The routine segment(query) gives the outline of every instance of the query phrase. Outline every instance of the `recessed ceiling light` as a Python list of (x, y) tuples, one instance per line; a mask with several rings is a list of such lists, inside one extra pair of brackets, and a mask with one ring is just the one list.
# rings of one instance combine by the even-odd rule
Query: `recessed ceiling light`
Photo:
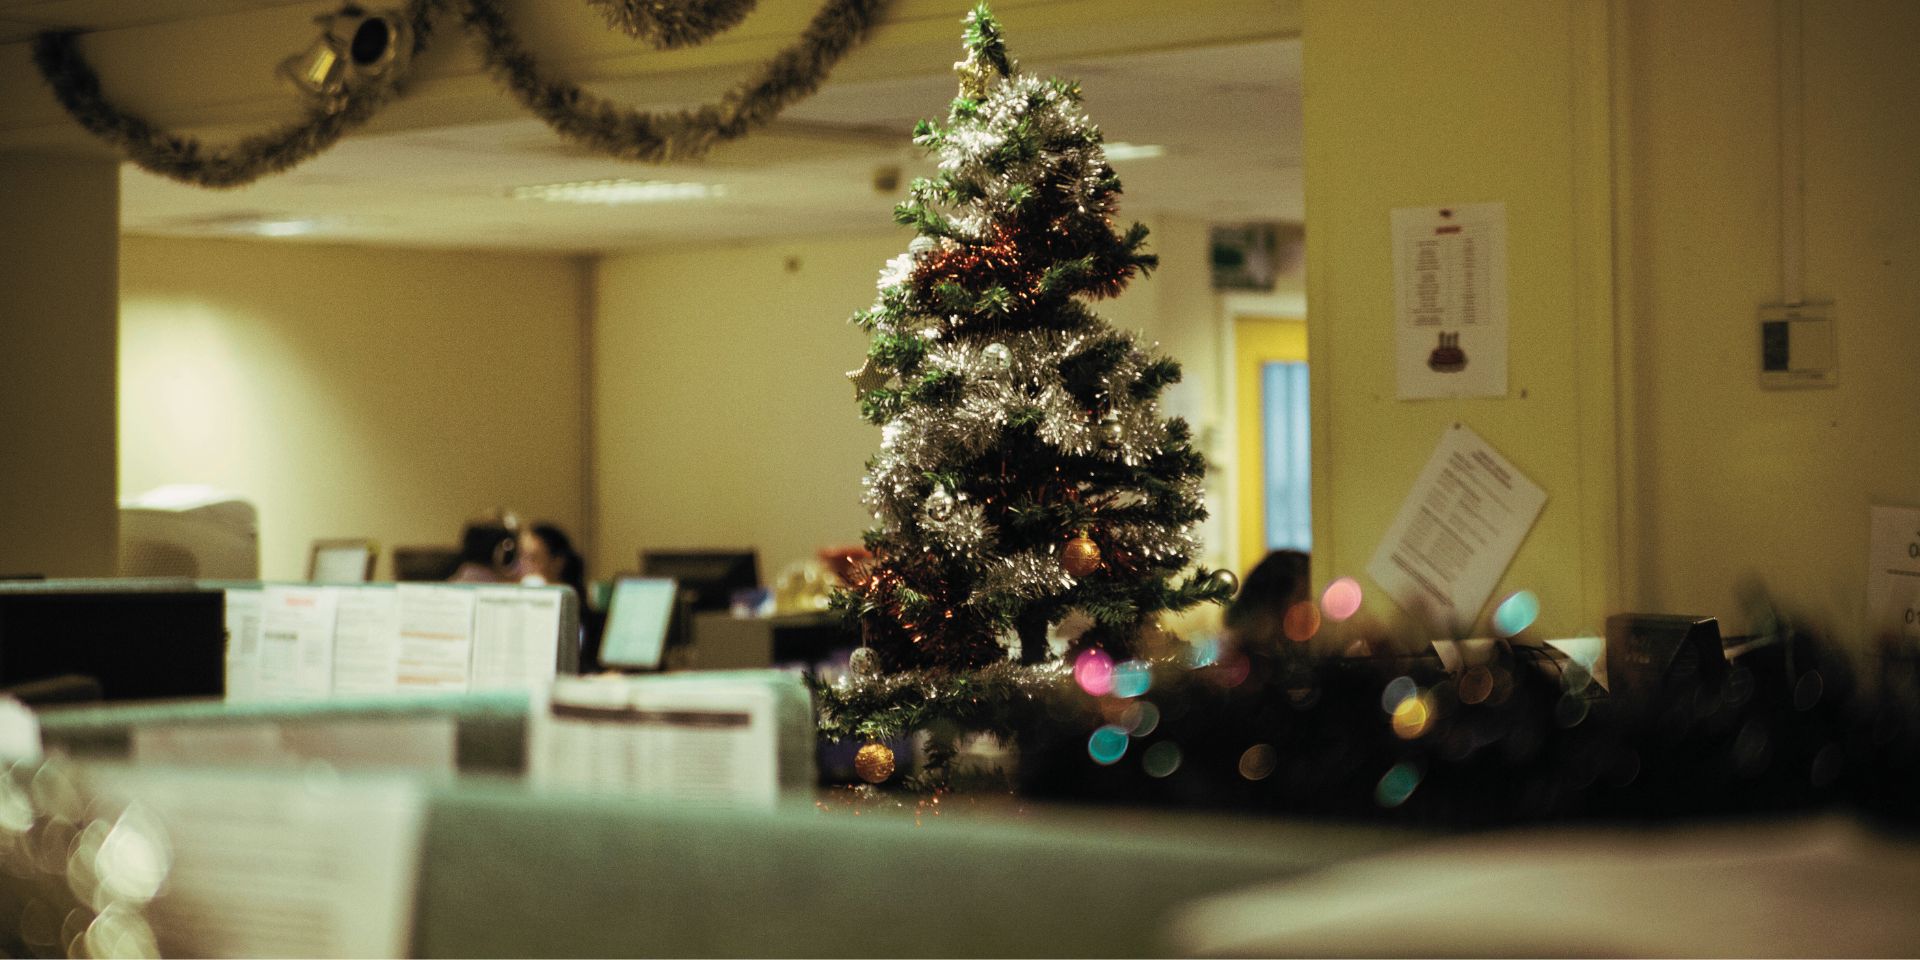
[(1164, 145), (1152, 144), (1138, 145), (1126, 142), (1115, 142), (1104, 145), (1104, 152), (1107, 159), (1113, 161), (1156, 158), (1164, 155), (1166, 151)]
[(620, 204), (698, 200), (724, 196), (728, 190), (724, 185), (693, 182), (645, 181), (622, 179), (606, 179), (521, 186), (512, 188), (508, 194), (516, 199), (593, 204)]
[(254, 224), (249, 228), (242, 228), (242, 232), (250, 232), (262, 237), (285, 237), (306, 235), (317, 231), (320, 225), (318, 221), (307, 219), (282, 219), (278, 220), (262, 220)]

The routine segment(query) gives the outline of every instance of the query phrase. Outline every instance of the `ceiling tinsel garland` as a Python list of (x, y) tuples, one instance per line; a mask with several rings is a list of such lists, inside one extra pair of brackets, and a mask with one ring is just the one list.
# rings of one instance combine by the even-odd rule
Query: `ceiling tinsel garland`
[(756, 0), (588, 0), (589, 4), (599, 9), (609, 25), (637, 39), (643, 39), (659, 49), (674, 49), (703, 42), (718, 33), (736, 25), (754, 8)]
[[(578, 85), (546, 76), (510, 27), (497, 0), (407, 0), (404, 16), (411, 29), (411, 50), (416, 56), (427, 44), (435, 14), (462, 5), (465, 24), (476, 31), (486, 68), (523, 103), (565, 138), (621, 159), (657, 162), (698, 158), (719, 142), (735, 139), (776, 116), (783, 108), (817, 90), (831, 68), (875, 27), (889, 0), (826, 0), (798, 41), (716, 102), (691, 110), (656, 113), (633, 110), (582, 90)], [(303, 120), (217, 148), (162, 128), (113, 104), (102, 92), (100, 79), (79, 52), (76, 31), (47, 31), (33, 41), (33, 60), (59, 102), (84, 128), (119, 148), (130, 161), (147, 171), (185, 183), (212, 188), (235, 188), (309, 160), (367, 121), (401, 92), (404, 76), (400, 71), (352, 85), (337, 97), (312, 99)], [(754, 6), (750, 0), (591, 0), (605, 8), (610, 20), (625, 15), (657, 46), (672, 47), (697, 42), (736, 23)]]
[(867, 35), (887, 5), (887, 0), (828, 0), (809, 23), (800, 40), (763, 66), (756, 76), (727, 92), (719, 102), (692, 109), (659, 113), (638, 111), (605, 100), (570, 82), (545, 77), (507, 23), (498, 0), (466, 0), (466, 23), (477, 32), (488, 69), (527, 107), (563, 137), (619, 158), (655, 162), (698, 158), (717, 143), (739, 137), (776, 116), (781, 109), (815, 91), (833, 65)]
[[(403, 77), (392, 74), (355, 87), (336, 100), (313, 100), (304, 120), (218, 148), (208, 148), (197, 138), (173, 133), (118, 108), (102, 94), (100, 79), (79, 53), (76, 31), (51, 31), (39, 34), (32, 43), (33, 60), (61, 104), (87, 130), (118, 147), (130, 161), (147, 171), (185, 183), (212, 188), (229, 188), (247, 185), (263, 176), (290, 169), (331, 147), (345, 133), (362, 125), (398, 94)], [(404, 14), (411, 28), (413, 54), (417, 54), (427, 43), (435, 10), (451, 0), (409, 0)]]

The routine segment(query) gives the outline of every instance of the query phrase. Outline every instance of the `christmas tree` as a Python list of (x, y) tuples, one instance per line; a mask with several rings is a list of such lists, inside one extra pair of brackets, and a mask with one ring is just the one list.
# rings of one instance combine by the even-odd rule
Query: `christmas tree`
[(1189, 570), (1198, 547), (1190, 531), (1205, 515), (1200, 482), (1205, 468), (1183, 420), (1161, 417), (1156, 397), (1181, 375), (1176, 361), (1148, 354), (1129, 333), (1115, 330), (1088, 306), (1156, 266), (1140, 223), (1118, 232), (1113, 221), (1122, 185), (1105, 159), (1100, 131), (1084, 116), (1078, 84), (1023, 75), (1008, 55), (999, 25), (983, 3), (967, 16), (960, 90), (945, 127), (923, 120), (913, 139), (939, 161), (935, 177), (915, 179), (895, 218), (919, 234), (881, 273), (877, 303), (853, 318), (872, 337), (865, 366), (852, 375), (864, 417), (883, 428), (880, 453), (869, 461), (864, 497), (879, 523), (866, 537), (874, 559), (856, 575), (843, 601), (860, 619), (865, 640), (882, 669), (974, 668), (1007, 658), (1002, 638), (1014, 632), (1023, 663), (1046, 659), (1048, 627), (1078, 609), (1095, 624), (1077, 642), (1125, 657), (1143, 625), (1161, 613), (1231, 597), (1232, 573)]

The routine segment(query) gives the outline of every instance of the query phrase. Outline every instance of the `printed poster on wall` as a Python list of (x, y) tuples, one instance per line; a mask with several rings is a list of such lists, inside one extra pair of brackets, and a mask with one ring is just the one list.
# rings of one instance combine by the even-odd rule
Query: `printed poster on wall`
[(1398, 399), (1412, 399), (1499, 396), (1507, 395), (1507, 282), (1506, 227), (1504, 202), (1438, 207), (1396, 208), (1390, 213), (1395, 277), (1396, 368)]
[(1871, 509), (1868, 598), (1866, 627), (1870, 637), (1897, 636), (1911, 644), (1920, 645), (1920, 508), (1874, 505)]
[(1368, 574), (1399, 604), (1444, 631), (1459, 633), (1470, 628), (1543, 508), (1548, 495), (1469, 428), (1456, 423), (1444, 433), (1366, 569)]

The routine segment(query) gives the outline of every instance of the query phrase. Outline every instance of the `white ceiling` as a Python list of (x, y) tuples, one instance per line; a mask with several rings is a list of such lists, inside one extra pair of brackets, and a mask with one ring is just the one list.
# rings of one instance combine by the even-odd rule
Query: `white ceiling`
[[(676, 244), (885, 231), (907, 178), (929, 169), (909, 142), (911, 127), (921, 117), (942, 119), (955, 88), (951, 72), (942, 63), (925, 77), (904, 81), (834, 84), (788, 110), (774, 126), (714, 152), (704, 163), (663, 167), (606, 159), (566, 144), (535, 119), (347, 138), (306, 165), (237, 190), (215, 191), (176, 184), (127, 166), (123, 175), (122, 232), (141, 235), (244, 236), (261, 220), (315, 220), (315, 232), (289, 241), (587, 252)], [(1079, 78), (1089, 114), (1111, 142), (1163, 145), (1165, 156), (1114, 162), (1124, 184), (1123, 215), (1183, 214), (1216, 222), (1301, 221), (1300, 44), (1287, 40), (1139, 55), (1113, 60), (1022, 64), (1030, 72)], [(511, 199), (506, 191), (520, 185), (615, 178), (723, 183), (728, 193), (718, 199), (598, 207)], [(80, 5), (97, 0), (0, 0), (0, 23), (47, 8)], [(876, 191), (875, 171), (890, 166), (904, 169), (901, 188)], [(204, 6), (242, 0), (196, 0)]]

